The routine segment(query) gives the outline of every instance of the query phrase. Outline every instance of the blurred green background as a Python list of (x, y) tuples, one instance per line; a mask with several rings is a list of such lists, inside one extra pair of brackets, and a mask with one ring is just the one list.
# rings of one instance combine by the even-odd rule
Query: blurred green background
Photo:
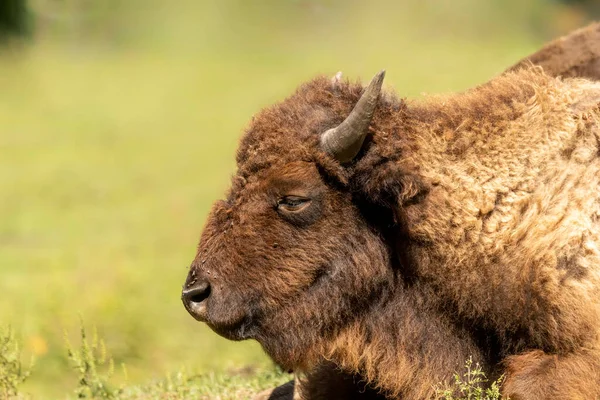
[(386, 84), (401, 96), (417, 97), (424, 93), (458, 91), (483, 82), (541, 46), (544, 41), (585, 24), (598, 10), (594, 2), (535, 0), (273, 0), (255, 1), (233, 0), (29, 0), (0, 0), (0, 197), (0, 325), (12, 325), (20, 336), (25, 354), (37, 356), (35, 372), (25, 389), (37, 398), (59, 397), (75, 383), (65, 356), (64, 333), (77, 337), (80, 318), (89, 326), (96, 326), (117, 363), (126, 362), (131, 382), (147, 380), (183, 366), (196, 371), (233, 371), (244, 366), (269, 364), (257, 343), (234, 343), (223, 340), (187, 315), (178, 298), (210, 204), (222, 195), (234, 170), (235, 145), (248, 119), (264, 106), (286, 97), (300, 82), (319, 74), (333, 75), (341, 69), (347, 77), (369, 79), (378, 69), (387, 68)]

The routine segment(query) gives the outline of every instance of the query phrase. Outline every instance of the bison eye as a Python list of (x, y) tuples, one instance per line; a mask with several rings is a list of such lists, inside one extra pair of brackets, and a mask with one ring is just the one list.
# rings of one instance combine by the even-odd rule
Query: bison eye
[(278, 200), (277, 205), (278, 210), (290, 212), (296, 212), (301, 210), (305, 208), (309, 204), (311, 200), (308, 198), (297, 196), (284, 196)]

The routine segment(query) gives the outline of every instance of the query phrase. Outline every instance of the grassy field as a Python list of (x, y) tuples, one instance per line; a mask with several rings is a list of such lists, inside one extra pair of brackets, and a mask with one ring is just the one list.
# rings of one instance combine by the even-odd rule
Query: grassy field
[[(558, 15), (543, 6), (544, 1), (490, 1), (467, 0), (420, 2), (398, 1), (290, 1), (285, 2), (181, 1), (176, 8), (165, 1), (153, 0), (143, 10), (128, 10), (127, 30), (81, 32), (71, 25), (63, 29), (45, 28), (27, 45), (0, 52), (0, 319), (0, 325), (12, 325), (23, 343), (24, 356), (36, 355), (35, 371), (23, 389), (35, 398), (64, 398), (77, 384), (65, 351), (64, 333), (77, 342), (81, 317), (87, 327), (96, 327), (117, 364), (126, 363), (130, 383), (142, 382), (182, 368), (198, 372), (233, 373), (246, 367), (269, 368), (270, 363), (256, 343), (234, 343), (223, 340), (187, 315), (178, 298), (210, 203), (222, 195), (235, 168), (233, 160), (236, 143), (247, 120), (262, 107), (287, 96), (300, 82), (318, 74), (332, 75), (341, 69), (347, 77), (369, 79), (378, 69), (387, 68), (386, 85), (406, 97), (459, 90), (485, 81), (538, 47), (551, 32), (546, 29)], [(576, 16), (561, 19), (566, 27)]]

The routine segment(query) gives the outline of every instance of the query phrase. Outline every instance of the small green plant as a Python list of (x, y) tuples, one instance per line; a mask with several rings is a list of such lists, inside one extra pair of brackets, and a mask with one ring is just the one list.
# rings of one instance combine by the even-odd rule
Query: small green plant
[[(78, 386), (75, 392), (79, 398), (94, 399), (116, 399), (122, 390), (113, 388), (108, 382), (114, 373), (114, 364), (113, 359), (107, 356), (106, 348), (103, 340), (98, 339), (97, 329), (94, 329), (90, 344), (85, 328), (82, 321), (80, 333), (81, 339), (81, 344), (79, 349), (74, 349), (65, 333), (65, 339), (68, 357), (74, 368), (78, 374)], [(99, 369), (106, 370), (100, 374)]]
[(30, 375), (33, 364), (33, 359), (30, 367), (24, 367), (21, 361), (21, 349), (10, 327), (0, 331), (0, 399), (19, 398), (18, 388)]
[[(78, 386), (75, 392), (78, 398), (88, 399), (133, 400), (236, 400), (253, 398), (254, 394), (267, 388), (277, 386), (291, 379), (289, 375), (278, 369), (235, 371), (219, 374), (190, 374), (183, 369), (176, 373), (166, 375), (163, 379), (152, 381), (142, 385), (136, 385), (116, 387), (108, 383), (114, 374), (114, 362), (107, 354), (104, 342), (99, 337), (95, 328), (90, 339), (82, 322), (81, 324), (81, 344), (77, 349), (72, 345), (65, 332), (65, 339), (68, 357), (78, 376)], [(123, 364), (123, 372), (127, 381), (127, 372)], [(0, 400), (5, 399), (0, 396)]]
[(439, 399), (448, 400), (500, 400), (502, 397), (500, 392), (500, 388), (503, 378), (502, 376), (497, 380), (489, 384), (489, 380), (477, 362), (474, 366), (472, 358), (468, 359), (465, 364), (465, 373), (461, 375), (457, 373), (454, 376), (454, 382), (452, 386), (444, 389), (438, 390), (437, 394)]

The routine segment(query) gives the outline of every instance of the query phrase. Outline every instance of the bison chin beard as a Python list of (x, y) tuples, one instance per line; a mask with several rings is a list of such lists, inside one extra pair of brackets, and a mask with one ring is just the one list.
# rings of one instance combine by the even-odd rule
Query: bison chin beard
[(239, 321), (234, 324), (227, 326), (220, 326), (212, 325), (208, 322), (207, 324), (214, 332), (223, 337), (229, 340), (236, 341), (240, 341), (254, 338), (256, 329), (251, 317), (245, 317)]
[(394, 283), (393, 272), (389, 266), (378, 268), (371, 265), (378, 273), (367, 276), (326, 277), (304, 292), (297, 301), (279, 309), (267, 318), (261, 320), (257, 325), (254, 337), (276, 364), (285, 370), (292, 370), (308, 372), (319, 363), (330, 351), (332, 344), (342, 331), (357, 320), (367, 315), (372, 309), (380, 306), (390, 298)]

